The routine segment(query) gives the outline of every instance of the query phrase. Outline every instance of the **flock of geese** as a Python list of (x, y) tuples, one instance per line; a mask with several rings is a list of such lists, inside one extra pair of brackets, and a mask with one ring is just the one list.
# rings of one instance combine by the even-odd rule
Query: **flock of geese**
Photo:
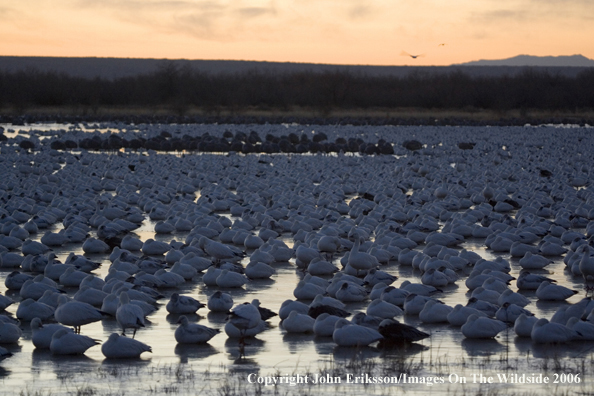
[[(281, 331), (330, 337), (338, 346), (405, 345), (431, 337), (422, 326), (433, 323), (456, 328), (467, 338), (492, 338), (507, 330), (538, 343), (563, 343), (594, 339), (594, 304), (589, 297), (576, 297), (594, 276), (594, 195), (592, 191), (592, 138), (582, 130), (544, 128), (492, 129), (384, 129), (379, 131), (396, 144), (410, 135), (427, 143), (423, 149), (402, 157), (355, 156), (215, 155), (174, 156), (145, 152), (104, 153), (56, 151), (41, 143), (34, 155), (7, 143), (0, 148), (0, 267), (7, 292), (0, 296), (0, 357), (10, 356), (5, 344), (19, 343), (24, 326), (30, 326), (33, 346), (59, 354), (81, 354), (98, 344), (105, 358), (136, 358), (152, 348), (134, 337), (145, 330), (147, 318), (161, 307), (180, 317), (174, 336), (179, 344), (203, 344), (222, 333), (245, 344), (245, 338), (272, 331), (269, 319), (279, 315)], [(258, 279), (275, 279), (277, 264), (290, 262), (300, 279), (281, 306), (265, 308), (258, 299), (243, 302), (233, 298), (234, 291)], [(85, 324), (114, 319), (121, 330), (100, 341), (85, 335)], [(229, 314), (223, 328), (211, 328), (189, 320), (200, 309)], [(537, 317), (528, 307), (534, 301), (555, 301), (560, 305), (552, 317)], [(207, 300), (176, 292), (186, 283), (202, 283), (208, 292)], [(439, 299), (464, 283), (468, 299), (451, 306)], [(141, 240), (134, 231), (150, 220), (160, 238)], [(464, 246), (469, 241), (482, 244), (496, 259), (487, 259)], [(410, 267), (417, 281), (396, 282), (398, 268)], [(562, 259), (566, 266), (564, 273), (548, 273), (547, 266)], [(477, 142), (472, 150), (460, 150), (456, 144), (473, 138)], [(419, 317), (420, 329), (403, 323), (406, 317)], [(72, 251), (61, 259), (55, 253), (56, 247)], [(557, 284), (559, 280), (579, 286), (573, 289)], [(353, 302), (367, 308), (354, 313)], [(176, 241), (172, 235), (185, 235), (185, 241)]]

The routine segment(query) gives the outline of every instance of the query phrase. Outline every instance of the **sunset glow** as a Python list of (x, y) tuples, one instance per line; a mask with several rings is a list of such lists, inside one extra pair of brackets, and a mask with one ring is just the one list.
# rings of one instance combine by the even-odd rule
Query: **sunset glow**
[[(501, 59), (523, 54), (542, 56), (580, 54), (594, 59), (594, 8), (589, 0), (451, 0), (371, 0), (94, 0), (31, 0), (24, 2), (0, 0), (0, 14), (3, 22), (0, 26), (0, 55), (35, 56), (85, 56), (104, 57), (214, 59), (382, 65), (447, 65), (481, 59)], [(423, 56), (413, 59), (402, 52)]]

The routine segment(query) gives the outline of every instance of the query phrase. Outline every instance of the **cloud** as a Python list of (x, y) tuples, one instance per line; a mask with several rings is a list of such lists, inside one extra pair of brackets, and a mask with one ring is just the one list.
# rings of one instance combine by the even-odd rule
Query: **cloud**
[(150, 30), (172, 34), (189, 35), (198, 39), (218, 41), (225, 41), (244, 38), (245, 32), (257, 30), (250, 24), (259, 24), (265, 17), (270, 25), (270, 18), (277, 15), (277, 9), (273, 0), (173, 0), (125, 0), (121, 1), (111, 0), (98, 1), (90, 0), (77, 0), (79, 5), (86, 8), (108, 13), (117, 20), (143, 27)]
[(236, 11), (242, 18), (252, 18), (259, 17), (265, 15), (276, 15), (276, 9), (273, 7), (246, 7), (240, 8)]

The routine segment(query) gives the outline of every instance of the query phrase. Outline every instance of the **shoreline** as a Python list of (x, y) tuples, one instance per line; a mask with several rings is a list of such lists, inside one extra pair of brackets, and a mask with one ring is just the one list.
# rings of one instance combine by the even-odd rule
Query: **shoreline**
[(145, 107), (102, 107), (80, 106), (61, 106), (24, 109), (0, 108), (0, 123), (11, 123), (17, 125), (26, 123), (49, 122), (96, 122), (119, 121), (124, 123), (205, 124), (281, 124), (285, 123), (331, 125), (429, 125), (442, 126), (446, 125), (469, 126), (512, 126), (556, 124), (594, 125), (594, 110), (587, 110), (571, 112), (514, 109), (505, 111), (496, 111), (476, 109), (431, 109), (409, 108), (361, 108), (355, 109), (335, 108), (331, 109), (301, 108), (278, 109), (263, 107), (252, 107), (238, 108), (228, 107), (206, 108), (202, 107), (178, 108), (171, 106)]

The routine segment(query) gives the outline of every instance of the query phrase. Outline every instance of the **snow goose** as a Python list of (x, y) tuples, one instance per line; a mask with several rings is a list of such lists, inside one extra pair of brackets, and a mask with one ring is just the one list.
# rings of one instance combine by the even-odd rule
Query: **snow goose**
[(302, 313), (307, 314), (310, 308), (309, 305), (299, 301), (289, 300), (284, 301), (281, 305), (279, 312), (279, 319), (283, 320), (288, 317), (291, 311), (297, 311), (298, 313)]
[(507, 302), (508, 303), (514, 304), (518, 306), (523, 307), (530, 304), (530, 300), (521, 294), (514, 292), (510, 289), (506, 289), (508, 290), (503, 291), (500, 296), (498, 300), (497, 304), (501, 306)]
[(192, 279), (198, 272), (198, 270), (192, 266), (188, 264), (181, 263), (179, 260), (172, 265), (170, 272), (177, 274), (184, 278), (184, 280), (192, 280)]
[(112, 333), (106, 342), (101, 346), (101, 350), (104, 356), (109, 359), (132, 359), (139, 358), (143, 352), (152, 352), (151, 347), (137, 340), (122, 336), (116, 333)]
[(567, 299), (578, 293), (578, 291), (569, 289), (569, 288), (562, 286), (553, 284), (545, 280), (539, 286), (536, 291), (536, 295), (539, 300), (556, 301), (562, 301)]
[(308, 315), (299, 313), (296, 311), (291, 311), (288, 317), (282, 321), (282, 327), (289, 333), (309, 333), (313, 332), (313, 328), (315, 321), (315, 319)]
[(330, 297), (326, 297), (321, 295), (317, 295), (313, 301), (309, 306), (309, 308), (306, 313), (314, 319), (323, 313), (327, 313), (334, 316), (343, 317), (347, 317), (351, 315), (349, 312), (344, 309), (345, 307), (343, 303)]
[(541, 269), (548, 265), (552, 263), (553, 261), (541, 255), (537, 254), (527, 251), (524, 255), (519, 261), (520, 266), (524, 269)]
[(326, 289), (320, 286), (310, 282), (305, 282), (304, 280), (300, 280), (297, 285), (293, 292), (294, 297), (300, 300), (313, 300), (318, 294), (322, 294), (322, 295), (326, 293)]
[(473, 297), (479, 300), (485, 301), (490, 303), (493, 304), (497, 304), (499, 298), (501, 294), (498, 292), (494, 290), (487, 290), (482, 287), (482, 286), (473, 290), (471, 294), (471, 298)]
[(128, 292), (122, 291), (119, 296), (119, 300), (120, 304), (116, 312), (116, 319), (122, 330), (122, 335), (125, 335), (125, 331), (128, 327), (134, 329), (133, 334), (133, 339), (138, 328), (145, 327), (144, 313), (142, 309), (138, 306), (130, 303)]
[(413, 316), (418, 315), (423, 309), (428, 300), (432, 300), (434, 299), (428, 296), (418, 295), (414, 293), (410, 293), (412, 294), (407, 295), (404, 301), (403, 306), (405, 314)]
[(263, 262), (258, 262), (250, 261), (245, 269), (245, 275), (250, 279), (267, 279), (276, 273), (275, 269), (269, 265)]
[(484, 317), (479, 317), (478, 315), (472, 314), (468, 318), (466, 323), (461, 328), (462, 334), (467, 338), (494, 338), (498, 334), (508, 328), (507, 324), (501, 321)]
[(54, 309), (58, 307), (59, 299), (60, 295), (61, 296), (65, 294), (58, 293), (51, 290), (46, 290), (42, 296), (37, 301), (44, 304), (48, 305), (54, 308)]
[(379, 262), (376, 257), (366, 252), (359, 251), (362, 239), (362, 238), (357, 236), (354, 243), (353, 247), (349, 253), (348, 260), (348, 265), (358, 271), (367, 271), (375, 267), (379, 266)]
[(516, 320), (514, 324), (514, 331), (518, 337), (531, 337), (532, 330), (534, 325), (538, 320), (538, 318), (534, 316), (528, 316), (522, 313)]
[(404, 280), (401, 285), (400, 288), (416, 295), (429, 296), (442, 291), (434, 286), (416, 283), (414, 284), (407, 280)]
[(5, 296), (0, 294), (0, 311), (5, 310), (6, 308), (14, 303), (14, 301), (8, 297)]
[(29, 279), (23, 284), (19, 292), (20, 296), (24, 299), (30, 298), (36, 300), (37, 300), (44, 294), (46, 290), (50, 290), (54, 292), (66, 293), (54, 286), (42, 281), (39, 282), (34, 279)]
[(184, 296), (177, 293), (173, 293), (169, 301), (166, 306), (166, 310), (170, 313), (175, 314), (194, 314), (200, 308), (206, 306), (197, 300), (189, 296)]
[(216, 281), (222, 272), (222, 270), (213, 266), (212, 266), (207, 269), (202, 278), (202, 282), (203, 281), (205, 285), (210, 286), (217, 286), (217, 285)]
[(59, 276), (59, 283), (65, 287), (79, 287), (82, 280), (88, 276), (86, 272), (75, 270), (77, 269), (73, 266), (68, 268)]
[(468, 319), (469, 315), (476, 315), (480, 317), (487, 317), (487, 314), (474, 308), (463, 306), (461, 304), (457, 304), (451, 312), (447, 315), (447, 319), (450, 324), (454, 326), (461, 326), (465, 324)]
[(379, 283), (383, 283), (389, 285), (396, 281), (399, 278), (384, 271), (379, 270), (374, 268), (372, 268), (365, 277), (364, 281), (372, 287)]
[(107, 253), (111, 251), (111, 249), (108, 244), (98, 239), (91, 237), (86, 240), (83, 244), (82, 248), (85, 253), (92, 254), (96, 254)]
[(374, 286), (370, 292), (369, 297), (372, 301), (373, 300), (381, 298), (381, 293), (389, 286), (384, 283), (380, 282)]
[(251, 303), (253, 305), (257, 308), (260, 314), (261, 319), (265, 321), (273, 317), (278, 315), (277, 313), (267, 308), (261, 306), (259, 299), (253, 299)]
[(439, 323), (448, 322), (447, 315), (452, 312), (453, 308), (447, 305), (432, 299), (427, 301), (421, 312), (419, 312), (419, 319), (424, 323)]
[(30, 321), (37, 317), (38, 317), (42, 320), (47, 320), (53, 317), (55, 309), (50, 306), (33, 300), (29, 298), (30, 299), (26, 299), (20, 303), (16, 313), (17, 318), (23, 321)]
[(89, 304), (96, 307), (101, 307), (105, 298), (109, 294), (101, 290), (95, 289), (88, 286), (82, 286), (79, 290), (73, 297), (74, 300), (85, 303)]
[(210, 311), (217, 312), (228, 312), (233, 306), (233, 300), (231, 295), (220, 291), (217, 291), (209, 297), (207, 302), (207, 306)]
[(21, 329), (17, 325), (10, 323), (0, 322), (0, 344), (8, 344), (17, 343), (22, 334)]
[(139, 251), (141, 250), (144, 244), (141, 240), (133, 236), (128, 234), (122, 238), (122, 241), (120, 245), (121, 248), (132, 252)]
[(180, 263), (190, 265), (194, 268), (199, 272), (205, 271), (213, 264), (211, 260), (200, 256), (194, 252), (191, 251), (187, 253), (180, 259)]
[(167, 271), (164, 269), (160, 269), (153, 274), (161, 281), (160, 287), (167, 288), (175, 288), (185, 283), (184, 277), (176, 273), (171, 271)]
[(441, 287), (447, 286), (450, 282), (448, 277), (442, 272), (434, 268), (431, 268), (423, 274), (421, 278), (422, 284), (432, 286), (436, 288)]
[(0, 361), (4, 360), (4, 359), (9, 357), (13, 355), (13, 354), (9, 352), (6, 348), (0, 346)]
[(566, 253), (569, 250), (560, 245), (552, 242), (547, 241), (538, 245), (540, 254), (544, 256), (560, 256)]
[(384, 340), (394, 343), (410, 343), (422, 340), (429, 337), (430, 335), (411, 326), (401, 323), (396, 320), (387, 318), (382, 321), (379, 326), (378, 331), (384, 338)]
[(72, 355), (83, 354), (91, 347), (99, 344), (98, 341), (86, 336), (69, 332), (65, 329), (59, 329), (53, 334), (50, 346), (50, 351), (56, 355)]
[(76, 333), (80, 333), (80, 326), (102, 320), (104, 313), (87, 303), (78, 301), (70, 301), (67, 296), (63, 295), (58, 298), (58, 306), (55, 311), (54, 316), (56, 320), (61, 324), (74, 327)]
[(186, 316), (181, 316), (178, 321), (179, 325), (174, 334), (176, 341), (181, 344), (202, 344), (206, 343), (216, 335), (220, 333), (220, 330), (207, 327), (202, 325), (190, 323)]
[(317, 244), (317, 248), (319, 252), (327, 254), (328, 258), (331, 260), (334, 254), (341, 248), (341, 244), (340, 240), (337, 236), (333, 235), (324, 235), (318, 240)]
[(170, 245), (164, 242), (160, 241), (156, 241), (150, 238), (144, 242), (141, 251), (143, 254), (148, 255), (160, 256), (166, 253), (171, 249)]
[(78, 270), (85, 272), (89, 272), (97, 269), (100, 267), (101, 263), (93, 261), (81, 255), (76, 255), (71, 252), (67, 257), (64, 264), (68, 264), (76, 266)]
[(468, 307), (474, 308), (485, 313), (489, 317), (494, 317), (496, 313), (499, 308), (499, 306), (491, 303), (487, 301), (477, 299), (476, 297), (471, 297), (466, 305)]
[(240, 331), (240, 338), (243, 339), (249, 331), (259, 329), (261, 321), (265, 323), (261, 318), (260, 312), (256, 306), (250, 303), (246, 302), (236, 306), (231, 312), (228, 318), (228, 323)]
[(209, 256), (213, 257), (216, 261), (227, 260), (231, 260), (235, 261), (239, 260), (245, 256), (244, 252), (232, 248), (219, 242), (214, 241), (205, 237), (201, 237), (199, 240), (199, 247), (205, 251)]
[(340, 270), (335, 265), (330, 262), (325, 260), (320, 257), (316, 257), (310, 261), (310, 262), (307, 266), (306, 271), (310, 274), (314, 276), (325, 275), (330, 275)]
[(328, 337), (332, 336), (334, 331), (336, 322), (342, 318), (339, 316), (331, 315), (328, 313), (323, 313), (316, 317), (313, 328), (313, 331), (316, 336), (323, 337)]
[(239, 288), (249, 282), (249, 279), (244, 275), (236, 272), (230, 271), (227, 269), (223, 269), (219, 275), (216, 279), (217, 286), (225, 288)]
[(100, 290), (105, 286), (105, 281), (102, 279), (92, 274), (90, 274), (82, 280), (79, 286), (79, 288), (88, 287)]
[(35, 318), (31, 321), (30, 325), (32, 333), (32, 342), (35, 347), (41, 349), (49, 349), (53, 334), (59, 330), (64, 329), (69, 332), (73, 332), (72, 329), (59, 324), (42, 324), (41, 318)]
[(365, 312), (369, 315), (387, 319), (402, 315), (405, 312), (399, 307), (380, 299), (378, 299), (371, 302), (367, 308)]
[(381, 299), (390, 303), (394, 305), (401, 306), (403, 305), (407, 296), (411, 294), (411, 293), (405, 290), (393, 287), (394, 286), (387, 286), (383, 291), (380, 297)]
[(376, 330), (363, 326), (354, 324), (343, 318), (336, 321), (334, 331), (332, 335), (333, 340), (338, 346), (357, 347), (366, 346), (372, 343), (383, 339), (383, 336)]
[(551, 283), (556, 282), (556, 280), (541, 275), (533, 274), (527, 271), (522, 271), (518, 277), (516, 283), (518, 289), (523, 290), (537, 290), (541, 284), (546, 281)]
[(594, 324), (587, 321), (583, 321), (576, 317), (571, 317), (568, 321), (566, 325), (569, 328), (575, 331), (580, 335), (579, 339), (585, 340), (592, 341), (594, 340)]
[(550, 323), (546, 318), (542, 318), (535, 322), (531, 333), (531, 337), (533, 342), (541, 344), (561, 343), (565, 343), (581, 336), (578, 332), (564, 325), (557, 323)]
[(527, 316), (533, 316), (534, 314), (527, 310), (517, 305), (506, 302), (499, 309), (496, 313), (495, 318), (501, 321), (508, 323), (515, 323), (518, 317), (523, 314)]
[(369, 292), (364, 288), (355, 284), (344, 281), (336, 294), (336, 298), (343, 302), (358, 302), (366, 300), (368, 296)]
[(20, 268), (24, 258), (21, 254), (12, 252), (5, 252), (0, 252), (0, 268), (9, 269), (13, 269)]

